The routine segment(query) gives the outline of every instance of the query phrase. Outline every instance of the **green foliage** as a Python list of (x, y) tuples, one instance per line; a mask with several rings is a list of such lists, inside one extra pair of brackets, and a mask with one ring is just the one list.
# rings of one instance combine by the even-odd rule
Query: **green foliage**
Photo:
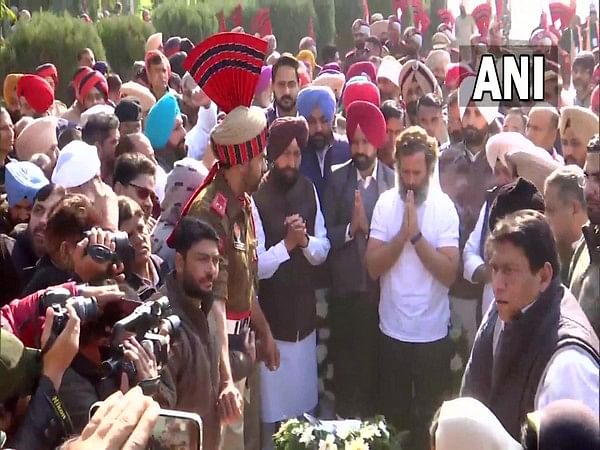
[(375, 13), (381, 13), (386, 20), (389, 15), (393, 14), (392, 9), (392, 0), (369, 0), (368, 4), (369, 6), (369, 11), (371, 15)]
[(154, 32), (152, 25), (147, 24), (138, 16), (115, 16), (102, 20), (96, 24), (96, 28), (104, 46), (108, 60), (112, 70), (120, 74), (122, 78), (130, 79), (133, 61), (143, 59), (146, 39)]
[(189, 5), (184, 1), (177, 1), (173, 2), (169, 1), (162, 4), (155, 9), (153, 13), (153, 23), (156, 30), (163, 33), (163, 39), (165, 40), (173, 36), (182, 36), (190, 38), (194, 43), (199, 42), (217, 31), (218, 26), (214, 8), (204, 3), (200, 3), (196, 5)]
[(335, 0), (335, 23), (337, 32), (336, 37), (336, 41), (341, 57), (349, 50), (353, 47), (353, 42), (351, 30), (352, 23), (355, 19), (363, 17), (363, 0)]
[(335, 21), (335, 4), (334, 0), (313, 0), (316, 15), (315, 26), (317, 41), (317, 45), (320, 50), (324, 45), (334, 43), (335, 41), (336, 26)]
[(103, 45), (93, 25), (85, 23), (81, 20), (67, 15), (58, 16), (48, 12), (34, 14), (31, 22), (18, 26), (6, 41), (5, 49), (0, 54), (0, 80), (8, 73), (15, 72), (27, 73), (34, 70), (39, 64), (51, 62), (56, 65), (59, 73), (60, 83), (57, 94), (58, 98), (65, 98), (66, 89), (77, 66), (77, 53), (82, 49), (87, 47), (93, 50), (98, 60), (106, 59)]

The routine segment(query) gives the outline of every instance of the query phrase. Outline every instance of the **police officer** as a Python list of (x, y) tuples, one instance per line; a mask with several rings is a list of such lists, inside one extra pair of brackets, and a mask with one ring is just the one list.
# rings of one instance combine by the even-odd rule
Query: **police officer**
[(65, 371), (70, 365), (79, 348), (80, 320), (72, 305), (66, 305), (69, 318), (63, 331), (57, 336), (55, 341), (48, 345), (53, 321), (53, 313), (50, 308), (47, 313), (44, 330), (42, 337), (42, 351), (25, 347), (19, 339), (4, 329), (0, 329), (0, 392), (0, 403), (10, 399), (33, 394), (24, 418), (15, 434), (10, 436), (7, 443), (9, 447), (34, 450), (53, 449), (67, 436), (72, 433), (72, 424), (57, 394)]
[[(256, 333), (259, 354), (269, 369), (276, 370), (279, 365), (279, 355), (269, 327), (257, 301), (257, 261), (256, 240), (249, 193), (255, 192), (266, 169), (265, 154), (267, 123), (263, 109), (249, 106), (263, 63), (267, 42), (246, 33), (222, 33), (213, 36), (199, 44), (184, 64), (204, 91), (227, 116), (211, 131), (211, 142), (217, 161), (204, 181), (185, 207), (183, 213), (199, 218), (208, 223), (217, 231), (221, 256), (218, 276), (213, 285), (214, 300), (213, 310), (216, 315), (217, 331), (220, 342), (220, 391), (218, 403), (222, 420), (227, 424), (222, 435), (221, 449), (236, 450), (244, 448), (244, 426), (242, 418), (242, 399), (246, 378), (234, 385), (231, 370), (228, 348), (229, 341), (235, 341), (251, 327)], [(244, 54), (243, 61), (231, 58), (231, 47)]]

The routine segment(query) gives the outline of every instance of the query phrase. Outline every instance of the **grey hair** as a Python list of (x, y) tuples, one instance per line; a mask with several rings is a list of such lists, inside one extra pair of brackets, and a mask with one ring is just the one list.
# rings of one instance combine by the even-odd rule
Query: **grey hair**
[(545, 190), (547, 190), (549, 186), (554, 186), (557, 188), (559, 196), (563, 202), (574, 200), (581, 204), (584, 209), (586, 208), (586, 203), (584, 191), (585, 176), (583, 170), (579, 167), (575, 165), (568, 165), (563, 167), (558, 168), (548, 176), (545, 182)]

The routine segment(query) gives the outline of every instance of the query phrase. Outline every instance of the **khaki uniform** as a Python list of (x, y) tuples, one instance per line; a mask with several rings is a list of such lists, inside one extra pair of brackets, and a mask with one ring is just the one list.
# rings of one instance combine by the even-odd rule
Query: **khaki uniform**
[[(216, 300), (224, 301), (226, 305), (228, 334), (238, 334), (249, 325), (251, 304), (256, 300), (258, 285), (257, 244), (249, 197), (246, 193), (241, 198), (234, 195), (221, 172), (212, 182), (195, 197), (187, 214), (205, 221), (215, 229), (219, 237), (219, 249), (221, 254), (219, 270), (219, 274), (213, 285), (213, 292)], [(237, 422), (223, 427), (221, 445), (222, 450), (244, 450), (244, 418)], [(250, 392), (245, 390), (245, 379), (235, 384), (245, 398), (250, 399)]]
[(578, 244), (574, 253), (571, 263), (569, 281), (569, 288), (579, 303), (589, 320), (597, 335), (600, 333), (600, 247), (598, 246), (600, 230), (598, 227), (586, 226), (583, 230), (583, 235)]

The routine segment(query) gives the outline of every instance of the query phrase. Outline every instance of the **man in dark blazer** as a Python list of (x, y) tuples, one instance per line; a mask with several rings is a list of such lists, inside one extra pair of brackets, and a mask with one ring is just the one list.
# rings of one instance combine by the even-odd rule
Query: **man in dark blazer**
[(377, 150), (386, 141), (386, 127), (385, 120), (379, 108), (369, 102), (355, 101), (349, 106), (347, 114), (347, 133), (353, 158), (345, 163), (334, 167), (323, 196), (323, 205), (328, 237), (331, 244), (329, 259), (332, 282), (332, 296), (330, 300), (330, 311), (334, 366), (334, 380), (336, 403), (336, 413), (344, 417), (368, 417), (375, 413), (373, 401), (376, 397), (377, 379), (377, 355), (379, 283), (369, 277), (363, 260), (373, 211), (379, 195), (395, 185), (395, 172), (377, 159)]
[(333, 124), (336, 107), (336, 99), (331, 88), (324, 86), (309, 86), (300, 91), (297, 102), (298, 113), (307, 120), (309, 128), (309, 136), (307, 144), (302, 150), (302, 160), (299, 173), (309, 178), (313, 183), (321, 202), (327, 181), (331, 174), (331, 166), (347, 162), (350, 158), (350, 152), (348, 142), (345, 137), (333, 132)]

